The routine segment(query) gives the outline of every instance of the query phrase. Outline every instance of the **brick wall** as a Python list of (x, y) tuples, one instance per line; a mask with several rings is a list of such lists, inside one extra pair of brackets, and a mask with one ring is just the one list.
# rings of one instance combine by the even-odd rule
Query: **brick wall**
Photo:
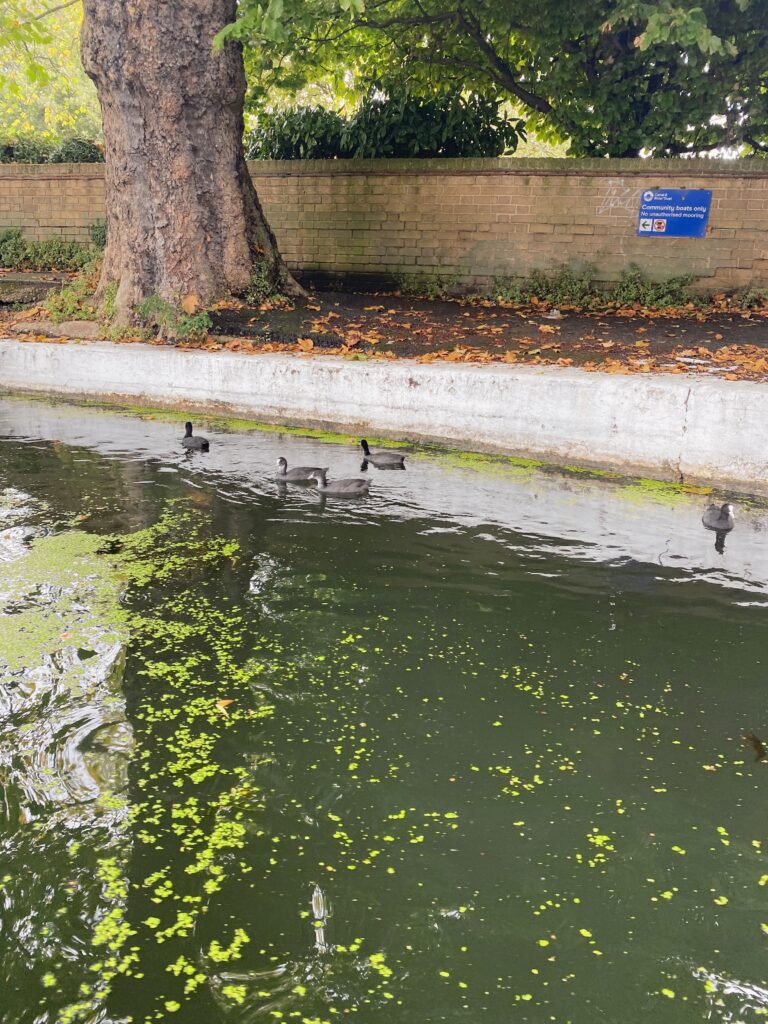
[(68, 240), (89, 241), (89, 226), (104, 216), (104, 193), (103, 170), (100, 165), (85, 164), (35, 165), (13, 164), (0, 164), (0, 231), (9, 228), (21, 228), (28, 239), (37, 240), (58, 236)]
[[(481, 160), (263, 161), (250, 165), (256, 186), (286, 259), (294, 269), (332, 273), (414, 273), (453, 276), (469, 283), (484, 283), (498, 275), (523, 276), (534, 268), (593, 263), (597, 280), (612, 280), (632, 261), (658, 279), (691, 272), (708, 287), (768, 286), (768, 169), (763, 161), (719, 162), (715, 161), (567, 160), (485, 159)], [(0, 165), (0, 227), (21, 227), (30, 239), (57, 235), (86, 241), (90, 223), (104, 216), (102, 168), (92, 165)], [(709, 234), (703, 239), (665, 239), (635, 235), (640, 191), (658, 187), (711, 188), (713, 195)]]

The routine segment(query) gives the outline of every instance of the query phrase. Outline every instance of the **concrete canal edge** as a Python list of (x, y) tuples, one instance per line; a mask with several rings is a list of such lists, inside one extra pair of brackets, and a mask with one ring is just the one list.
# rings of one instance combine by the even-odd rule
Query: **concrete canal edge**
[(489, 451), (686, 482), (710, 484), (768, 496), (768, 384), (719, 380), (703, 375), (610, 375), (571, 368), (365, 360), (278, 354), (242, 355), (227, 352), (181, 351), (172, 348), (138, 344), (21, 342), (0, 339), (0, 389), (29, 392), (232, 414), (265, 422), (412, 440), (440, 441), (468, 450)]

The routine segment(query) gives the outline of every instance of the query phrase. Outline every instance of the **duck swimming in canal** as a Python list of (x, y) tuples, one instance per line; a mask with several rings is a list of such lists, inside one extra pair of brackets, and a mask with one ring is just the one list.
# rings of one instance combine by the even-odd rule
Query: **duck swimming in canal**
[(381, 450), (383, 451), (372, 452), (369, 447), (367, 440), (363, 439), (359, 441), (364, 453), (364, 461), (369, 462), (377, 468), (404, 468), (405, 454), (398, 452)]
[(185, 424), (185, 435), (181, 443), (187, 449), (193, 451), (201, 451), (205, 452), (209, 451), (209, 442), (206, 438), (199, 436), (192, 436), (193, 426), (188, 420)]
[(716, 532), (715, 549), (720, 555), (724, 554), (726, 535), (734, 528), (735, 522), (733, 504), (726, 503), (721, 506), (710, 505), (702, 517), (702, 524), (708, 529)]
[(710, 505), (702, 517), (702, 522), (706, 529), (718, 532), (727, 533), (733, 529), (735, 524), (734, 507), (731, 503), (726, 503), (721, 506), (714, 505)]
[(281, 483), (306, 483), (311, 484), (317, 482), (313, 474), (326, 474), (327, 468), (299, 466), (288, 470), (287, 460), (283, 457), (277, 458), (276, 480)]
[(362, 496), (368, 493), (372, 481), (359, 478), (347, 478), (335, 480), (327, 484), (325, 471), (315, 471), (312, 475), (316, 482), (318, 493), (334, 496)]

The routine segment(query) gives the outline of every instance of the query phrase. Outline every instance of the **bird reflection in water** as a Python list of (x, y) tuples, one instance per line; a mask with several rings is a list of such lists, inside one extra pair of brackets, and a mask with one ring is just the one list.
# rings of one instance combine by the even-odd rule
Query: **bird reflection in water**
[(369, 461), (370, 460), (363, 459), (361, 466), (361, 471), (365, 473), (372, 464), (375, 468), (381, 471), (405, 471), (406, 467), (403, 463), (395, 464), (376, 464)]
[(326, 929), (331, 913), (330, 904), (321, 888), (316, 883), (314, 887), (311, 899), (315, 944), (317, 951), (323, 953), (328, 951), (330, 947), (326, 937)]
[(742, 736), (743, 741), (750, 746), (755, 753), (755, 761), (761, 762), (765, 762), (768, 757), (768, 752), (762, 740), (751, 730), (747, 730)]

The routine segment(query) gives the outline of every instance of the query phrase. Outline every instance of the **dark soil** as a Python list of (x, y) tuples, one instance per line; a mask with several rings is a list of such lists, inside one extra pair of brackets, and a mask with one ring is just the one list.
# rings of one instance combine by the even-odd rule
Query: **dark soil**
[[(744, 310), (730, 308), (724, 296), (717, 307), (655, 311), (638, 307), (585, 312), (563, 307), (556, 316), (546, 304), (512, 308), (479, 301), (425, 300), (393, 294), (334, 292), (314, 292), (307, 302), (295, 308), (256, 308), (224, 306), (212, 313), (214, 325), (211, 337), (180, 345), (186, 347), (254, 352), (289, 351), (342, 354), (354, 357), (436, 359), (572, 365), (609, 372), (714, 372), (732, 379), (768, 379), (768, 309)], [(25, 321), (35, 314), (0, 302), (0, 334), (16, 320)], [(15, 275), (14, 284), (36, 288), (62, 284), (54, 275)]]
[(294, 345), (300, 338), (311, 339), (316, 350), (353, 346), (360, 352), (389, 351), (399, 357), (414, 357), (459, 346), (488, 352), (496, 357), (513, 349), (523, 358), (536, 352), (545, 358), (569, 357), (576, 364), (589, 361), (600, 361), (631, 348), (648, 352), (657, 359), (691, 347), (703, 346), (715, 350), (726, 345), (768, 346), (768, 311), (721, 311), (704, 313), (695, 309), (671, 312), (632, 310), (589, 312), (562, 311), (562, 319), (549, 319), (547, 307), (512, 308), (395, 296), (330, 292), (313, 295), (308, 306), (287, 310), (226, 309), (214, 314), (214, 334), (240, 337), (277, 346)]

